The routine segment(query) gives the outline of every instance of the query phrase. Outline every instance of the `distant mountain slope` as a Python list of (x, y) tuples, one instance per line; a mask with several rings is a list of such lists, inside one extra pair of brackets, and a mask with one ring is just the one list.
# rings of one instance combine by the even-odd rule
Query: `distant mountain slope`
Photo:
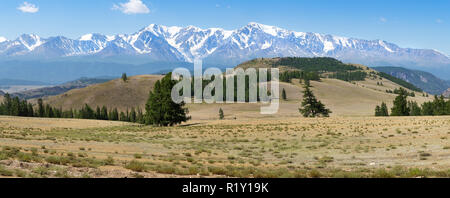
[(143, 64), (133, 64), (133, 60), (131, 60), (119, 63), (113, 63), (114, 60), (90, 61), (91, 60), (67, 59), (63, 60), (59, 59), (55, 61), (46, 60), (44, 61), (34, 61), (30, 60), (18, 61), (12, 61), (0, 62), (0, 78), (27, 79), (31, 81), (42, 81), (49, 82), (44, 85), (53, 84), (60, 84), (68, 81), (66, 79), (76, 79), (82, 77), (94, 78), (98, 76), (119, 76), (123, 73), (126, 73), (130, 75), (151, 74), (160, 73), (160, 71), (171, 71), (178, 67), (193, 68), (193, 64), (189, 63), (184, 63), (178, 62), (174, 63), (162, 62), (154, 62)]
[[(112, 36), (97, 34), (88, 34), (76, 39), (72, 39), (61, 36), (43, 38), (33, 34), (24, 34), (13, 40), (5, 40), (0, 43), (0, 60), (18, 60), (31, 59), (40, 61), (71, 57), (85, 57), (94, 61), (102, 59), (124, 59), (128, 60), (141, 59), (146, 61), (139, 64), (151, 62), (185, 62), (192, 63), (195, 58), (203, 59), (205, 63), (227, 65), (233, 66), (242, 62), (256, 58), (291, 57), (332, 57), (337, 58), (341, 61), (369, 65), (391, 65), (408, 66), (434, 72), (434, 74), (444, 78), (450, 77), (450, 58), (436, 50), (403, 48), (383, 40), (367, 40), (315, 33), (291, 31), (277, 27), (255, 23), (250, 23), (245, 26), (232, 31), (216, 28), (202, 29), (194, 26), (182, 27), (169, 27), (161, 25), (152, 24), (132, 34), (126, 35), (120, 34)], [(1, 67), (7, 64), (0, 64)]]
[(14, 97), (17, 96), (20, 98), (25, 99), (40, 98), (50, 96), (58, 95), (64, 93), (73, 89), (83, 88), (88, 86), (90, 85), (102, 83), (106, 82), (112, 79), (113, 78), (108, 78), (104, 77), (106, 78), (81, 78), (77, 80), (68, 82), (60, 85), (55, 86), (29, 90), (12, 94), (10, 95)]
[(24, 80), (12, 79), (8, 79), (4, 78), (6, 79), (0, 79), (0, 86), (20, 85), (48, 85), (48, 83), (38, 81)]
[(428, 93), (435, 95), (440, 95), (450, 87), (450, 83), (438, 78), (432, 74), (427, 72), (416, 70), (412, 70), (400, 67), (373, 67), (375, 70), (386, 73), (409, 82), (422, 89)]

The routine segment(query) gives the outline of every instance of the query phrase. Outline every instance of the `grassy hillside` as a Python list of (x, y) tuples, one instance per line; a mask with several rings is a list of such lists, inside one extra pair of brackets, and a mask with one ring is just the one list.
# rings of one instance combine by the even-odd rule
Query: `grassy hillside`
[(19, 98), (24, 99), (42, 98), (42, 97), (58, 95), (64, 93), (73, 89), (77, 89), (86, 87), (90, 85), (102, 83), (106, 82), (112, 79), (113, 78), (81, 78), (76, 80), (65, 83), (60, 85), (35, 89), (28, 90), (15, 93), (11, 94), (12, 97), (18, 96)]
[(130, 77), (126, 83), (120, 79), (113, 80), (105, 83), (93, 85), (80, 89), (75, 89), (60, 95), (46, 98), (44, 101), (56, 107), (61, 107), (64, 109), (68, 109), (73, 108), (77, 109), (81, 108), (84, 104), (88, 104), (93, 107), (105, 105), (110, 108), (117, 108), (122, 111), (138, 106), (143, 108), (145, 104), (149, 92), (153, 87), (154, 83), (158, 80), (162, 78), (162, 76), (150, 75), (145, 75), (141, 76)]

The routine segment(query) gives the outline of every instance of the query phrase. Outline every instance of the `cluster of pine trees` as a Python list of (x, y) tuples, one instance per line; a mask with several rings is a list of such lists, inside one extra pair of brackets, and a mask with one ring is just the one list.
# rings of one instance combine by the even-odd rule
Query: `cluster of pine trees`
[(132, 111), (120, 112), (115, 108), (108, 111), (107, 107), (103, 106), (102, 108), (98, 107), (94, 110), (90, 106), (86, 104), (82, 109), (76, 110), (72, 109), (63, 111), (62, 108), (57, 108), (53, 107), (48, 104), (44, 104), (42, 99), (38, 99), (37, 108), (34, 108), (32, 104), (27, 102), (26, 100), (21, 100), (17, 97), (11, 98), (9, 94), (5, 94), (3, 103), (0, 104), (0, 115), (16, 116), (27, 117), (34, 117), (57, 118), (67, 118), (90, 119), (104, 120), (121, 121), (143, 123), (143, 112), (139, 109), (131, 108)]
[(336, 59), (327, 57), (316, 57), (312, 58), (294, 57), (283, 57), (285, 58), (280, 58), (272, 64), (273, 67), (286, 66), (292, 67), (308, 72), (313, 71), (321, 73), (322, 72), (329, 72), (348, 71), (361, 70), (361, 68), (352, 65), (346, 64)]
[(4, 101), (0, 106), (0, 115), (18, 116), (27, 117), (31, 117), (35, 116), (36, 112), (35, 113), (32, 104), (27, 102), (26, 100), (21, 100), (17, 97), (11, 98), (11, 97), (8, 93), (4, 95)]
[(349, 82), (352, 81), (364, 81), (367, 76), (367, 73), (363, 71), (351, 71), (353, 72), (345, 71), (340, 71), (333, 74), (328, 75), (329, 78), (333, 78)]
[(21, 100), (17, 97), (11, 98), (9, 94), (5, 94), (3, 103), (0, 104), (0, 115), (18, 116), (27, 117), (67, 118), (90, 119), (131, 122), (149, 125), (166, 126), (171, 126), (185, 122), (191, 118), (187, 116), (188, 110), (184, 107), (185, 103), (177, 104), (172, 101), (171, 94), (172, 87), (178, 82), (171, 80), (171, 72), (162, 79), (156, 82), (154, 90), (149, 93), (149, 97), (145, 108), (146, 112), (144, 114), (140, 108), (131, 108), (131, 111), (119, 112), (117, 108), (109, 109), (105, 106), (101, 107), (97, 106), (95, 110), (87, 104), (82, 108), (78, 110), (74, 110), (72, 109), (64, 111), (60, 108), (53, 107), (48, 104), (44, 104), (42, 99), (38, 100), (37, 108), (34, 108), (33, 105), (25, 100)]
[(280, 74), (279, 79), (281, 82), (285, 82), (290, 83), (292, 79), (309, 80), (316, 81), (320, 81), (320, 77), (318, 73), (316, 72), (297, 71), (288, 71)]
[(394, 91), (390, 90), (386, 90), (386, 93), (399, 94), (400, 94), (405, 91), (406, 91), (406, 94), (411, 97), (415, 97), (416, 96), (414, 92), (408, 92), (405, 90), (401, 88), (399, 89), (394, 89)]
[[(407, 98), (409, 94), (405, 89), (399, 88), (399, 95), (395, 98), (393, 107), (390, 114), (392, 116), (435, 116), (450, 115), (450, 100), (446, 101), (443, 96), (435, 96), (434, 100), (430, 102), (426, 102), (419, 106), (417, 102), (413, 101), (408, 101)], [(377, 106), (375, 110), (375, 116), (389, 116), (389, 114), (385, 103), (383, 102), (381, 106)]]

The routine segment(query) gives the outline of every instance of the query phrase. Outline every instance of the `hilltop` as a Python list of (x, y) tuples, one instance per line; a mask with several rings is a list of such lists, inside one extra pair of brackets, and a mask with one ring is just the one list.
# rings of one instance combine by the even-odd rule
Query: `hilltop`
[(59, 95), (45, 98), (45, 103), (48, 103), (56, 107), (60, 107), (64, 109), (68, 109), (72, 108), (77, 109), (82, 108), (84, 104), (88, 104), (93, 107), (106, 105), (107, 107), (114, 108), (124, 111), (133, 107), (144, 107), (149, 92), (153, 87), (154, 83), (158, 80), (162, 78), (162, 76), (152, 75), (143, 75), (139, 76), (134, 76), (129, 78), (127, 82), (123, 82), (121, 79), (112, 80), (104, 83), (92, 85), (79, 89), (75, 89)]

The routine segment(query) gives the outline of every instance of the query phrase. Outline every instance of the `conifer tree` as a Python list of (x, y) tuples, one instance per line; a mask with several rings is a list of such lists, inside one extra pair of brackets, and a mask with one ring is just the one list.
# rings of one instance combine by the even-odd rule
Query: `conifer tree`
[(389, 116), (388, 109), (386, 103), (382, 102), (380, 109), (380, 116)]
[(141, 124), (145, 124), (144, 116), (142, 110), (138, 107), (137, 113), (136, 122)]
[(187, 116), (188, 110), (184, 108), (185, 102), (178, 104), (172, 101), (171, 94), (172, 87), (178, 82), (171, 79), (171, 73), (168, 73), (163, 79), (159, 80), (155, 83), (153, 91), (149, 92), (149, 97), (146, 104), (146, 113), (144, 117), (145, 121), (145, 124), (150, 125), (152, 124), (158, 126), (171, 126), (185, 122), (191, 118)]
[(283, 87), (282, 94), (282, 99), (286, 101), (287, 99), (287, 97), (285, 89)]
[(380, 115), (381, 117), (381, 110), (380, 106), (377, 105), (375, 109), (375, 116), (379, 117)]
[(29, 103), (28, 106), (28, 112), (27, 117), (33, 117), (34, 115), (34, 111), (33, 107), (31, 103)]
[(37, 114), (38, 112), (38, 117), (44, 117), (45, 115), (45, 111), (43, 103), (43, 101), (40, 97), (38, 100), (38, 110)]
[(97, 105), (96, 110), (94, 115), (95, 119), (100, 120), (102, 119), (101, 114), (101, 110), (99, 106), (98, 107)]
[(407, 102), (407, 100), (408, 94), (406, 90), (402, 88), (400, 88), (400, 90), (398, 92), (399, 95), (395, 98), (393, 107), (391, 110), (391, 115), (394, 116), (409, 116), (410, 110), (408, 107)]
[(304, 94), (302, 103), (301, 104), (302, 108), (299, 108), (300, 113), (305, 117), (319, 117), (317, 116), (329, 117), (329, 114), (332, 113), (329, 109), (326, 109), (324, 104), (317, 100), (313, 93), (310, 89), (309, 86), (305, 86)]
[(408, 102), (408, 106), (410, 110), (410, 111), (409, 115), (412, 116), (420, 116), (421, 114), (421, 110), (418, 104), (416, 104), (418, 103), (414, 101), (410, 101)]
[(224, 113), (221, 107), (219, 110), (219, 119), (222, 120), (223, 120), (225, 116), (224, 117)]
[(129, 117), (129, 121), (132, 122), (136, 122), (137, 116), (135, 109), (136, 108), (131, 108), (131, 111)]
[(103, 106), (101, 110), (100, 116), (102, 120), (108, 120), (108, 111), (106, 106)]

